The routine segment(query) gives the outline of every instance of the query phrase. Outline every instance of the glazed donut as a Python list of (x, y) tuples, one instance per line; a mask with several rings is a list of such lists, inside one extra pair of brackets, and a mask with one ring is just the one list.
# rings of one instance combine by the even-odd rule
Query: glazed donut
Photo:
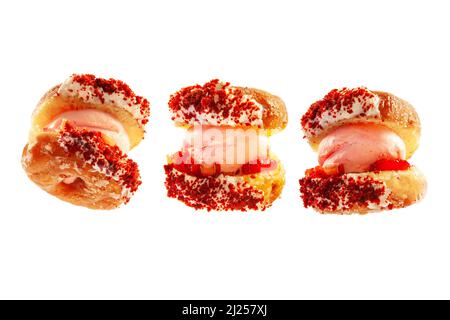
[[(261, 90), (238, 87), (217, 80), (213, 80), (202, 86), (198, 85), (185, 88), (171, 96), (169, 106), (173, 121), (176, 125), (187, 129), (187, 138), (181, 151), (168, 157), (168, 163), (165, 167), (166, 179), (166, 186), (169, 198), (176, 198), (192, 208), (210, 211), (230, 211), (266, 210), (280, 196), (285, 183), (285, 173), (282, 164), (270, 151), (268, 141), (270, 135), (285, 128), (288, 120), (285, 104), (280, 98)], [(230, 154), (237, 155), (231, 160), (225, 156)], [(212, 137), (207, 137), (211, 131), (218, 134)], [(239, 139), (247, 144), (239, 146)], [(240, 161), (235, 158), (242, 157)]]
[(22, 154), (22, 165), (29, 178), (42, 189), (62, 200), (76, 205), (99, 210), (110, 210), (128, 202), (141, 183), (138, 165), (127, 157), (126, 153), (139, 144), (143, 137), (150, 113), (150, 106), (147, 100), (134, 94), (126, 84), (118, 80), (98, 78), (92, 75), (73, 75), (62, 84), (50, 89), (40, 101), (33, 114), (29, 140)]
[(302, 118), (301, 123), (305, 137), (315, 151), (319, 152), (319, 167), (307, 171), (305, 177), (300, 180), (300, 191), (306, 208), (311, 207), (322, 213), (347, 214), (356, 213), (364, 214), (373, 212), (403, 208), (419, 201), (424, 197), (426, 190), (426, 179), (417, 168), (409, 164), (408, 160), (418, 148), (421, 130), (420, 120), (413, 106), (407, 102), (391, 94), (362, 88), (333, 90), (321, 100), (313, 104)]

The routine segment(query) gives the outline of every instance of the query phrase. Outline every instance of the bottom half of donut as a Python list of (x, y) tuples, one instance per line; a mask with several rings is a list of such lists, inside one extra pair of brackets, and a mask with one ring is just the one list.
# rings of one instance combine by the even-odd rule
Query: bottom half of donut
[(235, 176), (222, 174), (218, 176), (206, 177), (201, 177), (193, 176), (177, 170), (172, 163), (165, 166), (166, 180), (165, 184), (168, 192), (168, 196), (179, 200), (188, 206), (199, 210), (216, 211), (263, 211), (272, 206), (273, 202), (280, 197), (285, 184), (285, 172), (281, 163), (278, 163), (277, 168), (269, 171), (250, 175), (239, 175)]
[(304, 178), (300, 180), (300, 189), (305, 208), (310, 207), (322, 213), (329, 214), (364, 214), (386, 210), (399, 209), (409, 206), (421, 200), (425, 195), (427, 187), (427, 183), (425, 177), (416, 167), (412, 166), (408, 170), (396, 171), (382, 171), (328, 176), (324, 174), (318, 174), (313, 170), (309, 170)]
[[(34, 142), (25, 146), (22, 157), (22, 165), (29, 178), (42, 189), (55, 197), (72, 204), (98, 210), (108, 210), (116, 208), (123, 204), (128, 202), (141, 183), (138, 166), (117, 148), (106, 144), (99, 133), (85, 132), (69, 129), (68, 131), (56, 133), (43, 133), (37, 136)], [(64, 183), (68, 178), (72, 179), (72, 183)]]

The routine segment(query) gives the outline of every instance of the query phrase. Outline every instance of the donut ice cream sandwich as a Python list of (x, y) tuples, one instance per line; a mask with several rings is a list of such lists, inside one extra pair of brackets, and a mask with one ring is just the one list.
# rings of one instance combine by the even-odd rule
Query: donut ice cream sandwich
[(426, 180), (420, 171), (408, 162), (410, 158), (418, 148), (421, 131), (420, 120), (413, 106), (404, 100), (386, 92), (372, 91), (362, 87), (353, 89), (332, 90), (321, 100), (313, 104), (302, 118), (301, 123), (305, 136), (314, 150), (318, 152), (319, 166), (306, 172), (306, 176), (300, 180), (300, 192), (306, 208), (310, 207), (322, 213), (339, 214), (366, 213), (403, 208), (422, 200), (426, 191)]
[(141, 183), (138, 165), (127, 157), (127, 153), (139, 144), (143, 138), (150, 113), (150, 106), (148, 100), (136, 95), (126, 84), (118, 80), (98, 78), (92, 75), (73, 75), (63, 83), (49, 90), (40, 101), (32, 116), (32, 123), (28, 143), (23, 151), (22, 164), (29, 178), (42, 189), (64, 201), (92, 209), (107, 210), (116, 208), (128, 202)]
[(270, 150), (269, 143), (269, 136), (285, 128), (289, 119), (284, 102), (278, 97), (261, 90), (232, 86), (228, 83), (213, 80), (202, 86), (198, 85), (185, 88), (171, 96), (169, 107), (175, 125), (186, 129), (187, 133), (180, 151), (168, 157), (168, 163), (165, 168), (168, 196), (180, 200), (190, 207), (212, 211), (234, 211), (265, 210), (280, 196), (285, 182), (284, 169), (280, 162)]

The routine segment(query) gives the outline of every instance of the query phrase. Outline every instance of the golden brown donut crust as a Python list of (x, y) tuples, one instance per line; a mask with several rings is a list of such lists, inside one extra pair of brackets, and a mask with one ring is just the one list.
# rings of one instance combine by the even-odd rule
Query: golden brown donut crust
[(264, 129), (273, 131), (277, 131), (284, 130), (288, 123), (288, 115), (285, 103), (280, 97), (274, 95), (262, 90), (250, 88), (235, 87), (243, 91), (243, 93), (251, 96), (259, 103), (264, 107), (263, 114), (263, 119)]
[(404, 140), (407, 150), (407, 160), (411, 157), (419, 147), (421, 131), (421, 124), (420, 119), (414, 107), (408, 102), (390, 93), (379, 91), (373, 91), (380, 99), (380, 103), (379, 107), (381, 116), (381, 124), (388, 127), (399, 135)]

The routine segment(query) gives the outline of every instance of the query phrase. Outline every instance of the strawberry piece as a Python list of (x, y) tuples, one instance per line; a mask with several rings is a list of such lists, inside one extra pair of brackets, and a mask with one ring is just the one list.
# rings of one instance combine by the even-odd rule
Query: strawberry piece
[(401, 171), (407, 170), (412, 166), (405, 160), (393, 160), (381, 159), (383, 160), (379, 160), (373, 164), (372, 164), (370, 172), (371, 171), (396, 171), (400, 170)]

